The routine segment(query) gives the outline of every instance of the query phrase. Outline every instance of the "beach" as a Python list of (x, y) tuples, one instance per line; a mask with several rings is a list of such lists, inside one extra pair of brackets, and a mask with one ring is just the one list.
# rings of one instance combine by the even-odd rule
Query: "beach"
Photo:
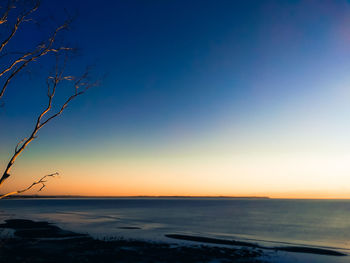
[[(347, 254), (327, 249), (320, 249), (308, 247), (295, 247), (287, 246), (271, 248), (263, 248), (253, 243), (215, 239), (200, 237), (178, 235), (168, 236), (175, 239), (191, 242), (187, 243), (165, 242), (167, 243), (126, 239), (119, 237), (104, 239), (95, 239), (88, 235), (65, 230), (45, 221), (34, 221), (23, 219), (9, 219), (0, 225), (0, 230), (12, 230), (11, 234), (2, 233), (0, 241), (0, 261), (5, 262), (50, 262), (54, 263), (67, 262), (238, 262), (273, 263), (282, 262), (286, 263), (293, 262), (333, 262), (337, 263), (348, 262)], [(296, 255), (293, 253), (301, 253)]]
[(54, 225), (44, 222), (36, 222), (29, 220), (14, 219), (8, 220), (3, 224), (0, 227), (14, 230), (14, 237), (2, 237), (0, 248), (0, 260), (3, 262), (114, 262), (209, 262), (215, 260), (219, 262), (264, 262), (258, 258), (263, 254), (260, 250), (237, 249), (218, 247), (213, 247), (201, 245), (183, 246), (177, 244), (173, 244), (154, 242), (147, 242), (135, 240), (127, 240), (120, 238), (105, 240), (94, 239), (88, 235), (66, 231)]

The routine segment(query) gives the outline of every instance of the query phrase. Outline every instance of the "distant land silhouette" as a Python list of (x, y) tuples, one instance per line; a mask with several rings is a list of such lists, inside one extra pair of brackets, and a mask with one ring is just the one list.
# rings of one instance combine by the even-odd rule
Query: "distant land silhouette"
[(242, 199), (270, 199), (270, 197), (261, 196), (142, 196), (144, 195), (136, 196), (93, 196), (73, 195), (14, 195), (6, 197), (6, 199), (25, 198), (194, 198), (192, 199), (201, 198), (217, 198)]

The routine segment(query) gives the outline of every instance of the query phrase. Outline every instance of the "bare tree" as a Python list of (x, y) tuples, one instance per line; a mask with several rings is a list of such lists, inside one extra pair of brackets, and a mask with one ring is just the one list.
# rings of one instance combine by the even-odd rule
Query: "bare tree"
[[(34, 139), (36, 139), (40, 130), (51, 121), (61, 115), (66, 108), (74, 99), (83, 94), (91, 87), (96, 85), (96, 82), (93, 83), (88, 80), (88, 69), (80, 76), (65, 75), (65, 71), (69, 52), (73, 51), (72, 48), (61, 45), (56, 45), (57, 35), (68, 27), (72, 21), (68, 20), (61, 25), (55, 28), (50, 37), (46, 40), (38, 44), (33, 50), (22, 53), (17, 57), (13, 58), (0, 66), (0, 80), (4, 80), (0, 87), (0, 103), (1, 103), (11, 81), (18, 76), (21, 71), (29, 65), (38, 61), (42, 57), (49, 54), (55, 55), (55, 69), (53, 73), (46, 78), (47, 92), (47, 104), (37, 116), (34, 126), (30, 135), (19, 142), (16, 146), (13, 154), (8, 162), (0, 179), (0, 188), (11, 175), (11, 170), (14, 164), (17, 159)], [(23, 8), (17, 16), (5, 38), (0, 43), (0, 57), (9, 55), (5, 50), (8, 45), (10, 45), (14, 37), (24, 23), (32, 21), (31, 15), (39, 9), (39, 1), (31, 2), (30, 8)], [(9, 21), (9, 16), (14, 9), (18, 10), (18, 5), (24, 1), (13, 0), (9, 0), (6, 6), (0, 6), (0, 28), (5, 26)], [(61, 84), (72, 85), (72, 92), (61, 105), (58, 105), (58, 110), (53, 112), (54, 97), (58, 88)], [(44, 188), (46, 180), (59, 174), (56, 172), (44, 176), (27, 187), (21, 190), (14, 191), (0, 195), (0, 199), (10, 195), (19, 194), (29, 190), (37, 185), (41, 185), (40, 191)]]

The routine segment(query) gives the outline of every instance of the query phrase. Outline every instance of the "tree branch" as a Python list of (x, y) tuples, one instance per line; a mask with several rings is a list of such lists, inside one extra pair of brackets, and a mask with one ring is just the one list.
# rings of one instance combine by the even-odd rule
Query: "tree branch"
[[(8, 163), (4, 172), (0, 180), (0, 186), (4, 183), (7, 178), (10, 177), (10, 172), (13, 165), (16, 160), (30, 143), (34, 140), (37, 136), (38, 131), (53, 119), (61, 115), (64, 110), (72, 100), (79, 96), (83, 94), (90, 88), (96, 85), (98, 83), (90, 83), (83, 80), (87, 78), (87, 73), (84, 73), (80, 78), (75, 78), (70, 76), (66, 77), (63, 76), (63, 70), (59, 71), (57, 66), (56, 68), (56, 72), (54, 77), (47, 77), (48, 93), (47, 92), (48, 99), (48, 103), (45, 109), (41, 112), (37, 118), (34, 128), (31, 134), (28, 138), (21, 141), (16, 145), (15, 151), (13, 155)], [(73, 85), (74, 87), (74, 94), (68, 97), (66, 101), (61, 106), (59, 111), (49, 116), (46, 120), (42, 120), (52, 108), (52, 102), (55, 95), (56, 89), (59, 84), (62, 80), (74, 81)]]
[[(54, 76), (49, 76), (46, 81), (47, 85), (47, 104), (42, 111), (39, 112), (30, 135), (17, 143), (15, 150), (6, 167), (0, 179), (0, 188), (7, 178), (11, 177), (11, 170), (16, 160), (33, 140), (37, 138), (38, 131), (51, 121), (61, 115), (70, 103), (74, 99), (83, 94), (91, 87), (97, 85), (97, 83), (90, 83), (87, 79), (88, 75), (87, 72), (78, 78), (71, 76), (63, 76), (63, 72), (66, 64), (66, 59), (63, 67), (59, 67), (58, 58), (57, 54), (56, 69)], [(11, 25), (6, 37), (0, 44), (0, 59), (11, 53), (11, 57), (7, 57), (7, 62), (0, 70), (0, 79), (3, 79), (0, 88), (0, 108), (3, 104), (1, 101), (5, 93), (10, 82), (17, 77), (20, 72), (30, 64), (39, 58), (49, 53), (53, 53), (58, 54), (65, 53), (67, 59), (67, 52), (61, 52), (72, 50), (71, 48), (63, 47), (56, 47), (56, 37), (59, 32), (68, 27), (71, 22), (70, 18), (62, 25), (56, 28), (51, 36), (42, 43), (38, 45), (33, 49), (26, 53), (10, 52), (5, 48), (13, 38), (23, 23), (30, 20), (30, 15), (38, 9), (40, 0), (31, 0), (29, 8), (23, 7), (24, 11), (17, 16)], [(52, 110), (53, 106), (53, 100), (58, 86), (62, 81), (67, 81), (73, 86), (73, 90), (59, 106), (57, 111)], [(22, 193), (41, 183), (42, 187), (38, 190), (40, 191), (44, 188), (47, 177), (53, 177), (59, 173), (55, 173), (43, 177), (24, 189), (0, 195), (0, 199), (10, 195)], [(6, 22), (11, 11), (20, 0), (8, 0), (8, 5), (0, 10), (0, 26)]]
[[(3, 49), (9, 42), (13, 37), (17, 31), (19, 27), (22, 22), (26, 21), (26, 17), (30, 16), (29, 15), (37, 10), (39, 6), (39, 1), (37, 1), (34, 7), (29, 10), (18, 17), (9, 35), (0, 45), (0, 51), (1, 53)], [(9, 3), (9, 6), (3, 17), (1, 21), (4, 21), (3, 19), (5, 16), (6, 21), (9, 12), (12, 7), (11, 7)], [(2, 24), (4, 22), (0, 23)]]
[[(62, 25), (56, 28), (56, 29), (52, 35), (48, 40), (46, 44), (39, 45), (34, 51), (26, 53), (22, 56), (17, 59), (9, 66), (0, 72), (0, 78), (6, 73), (14, 69), (4, 83), (1, 89), (0, 94), (0, 100), (1, 100), (11, 80), (23, 69), (30, 63), (43, 56), (51, 52), (56, 53), (65, 50), (72, 50), (72, 48), (65, 47), (53, 48), (54, 43), (58, 32), (68, 27), (70, 20), (68, 20)], [(15, 66), (22, 62), (23, 62), (20, 66), (16, 68)]]
[(8, 15), (11, 9), (14, 8), (14, 4), (13, 6), (14, 0), (9, 0), (4, 12), (0, 19), (0, 25), (6, 23), (7, 21)]
[(15, 152), (17, 152), (19, 147), (20, 147), (20, 145), (28, 138), (25, 138), (19, 142), (16, 146), (15, 148)]
[(55, 173), (46, 175), (41, 178), (37, 181), (33, 182), (32, 184), (25, 188), (21, 190), (11, 192), (1, 195), (0, 194), (0, 199), (2, 199), (6, 197), (11, 195), (20, 194), (25, 192), (29, 190), (36, 185), (40, 184), (42, 185), (38, 192), (42, 190), (46, 185), (47, 180), (44, 180), (49, 177), (54, 177), (60, 174), (57, 172)]

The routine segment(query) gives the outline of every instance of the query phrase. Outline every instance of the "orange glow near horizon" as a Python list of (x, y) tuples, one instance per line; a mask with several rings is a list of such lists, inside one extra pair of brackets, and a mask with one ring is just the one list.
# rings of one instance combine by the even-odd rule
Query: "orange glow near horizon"
[[(236, 156), (177, 158), (173, 156), (163, 157), (156, 156), (152, 158), (120, 160), (107, 159), (91, 162), (87, 160), (66, 164), (59, 164), (63, 169), (59, 170), (61, 175), (56, 179), (51, 179), (47, 184), (47, 188), (38, 194), (44, 195), (70, 195), (93, 196), (252, 196), (276, 198), (311, 198), (315, 199), (330, 198), (336, 198), (345, 199), (350, 198), (350, 187), (341, 183), (347, 180), (347, 176), (350, 172), (350, 167), (347, 156), (318, 156), (302, 154), (271, 156), (262, 157), (251, 154), (244, 156)], [(23, 161), (14, 171), (14, 175), (5, 185), (4, 190), (20, 189), (29, 184), (36, 178), (51, 172), (50, 168), (54, 165), (50, 162), (27, 163)], [(37, 194), (34, 190), (26, 194)], [(333, 180), (328, 179), (333, 176)]]

